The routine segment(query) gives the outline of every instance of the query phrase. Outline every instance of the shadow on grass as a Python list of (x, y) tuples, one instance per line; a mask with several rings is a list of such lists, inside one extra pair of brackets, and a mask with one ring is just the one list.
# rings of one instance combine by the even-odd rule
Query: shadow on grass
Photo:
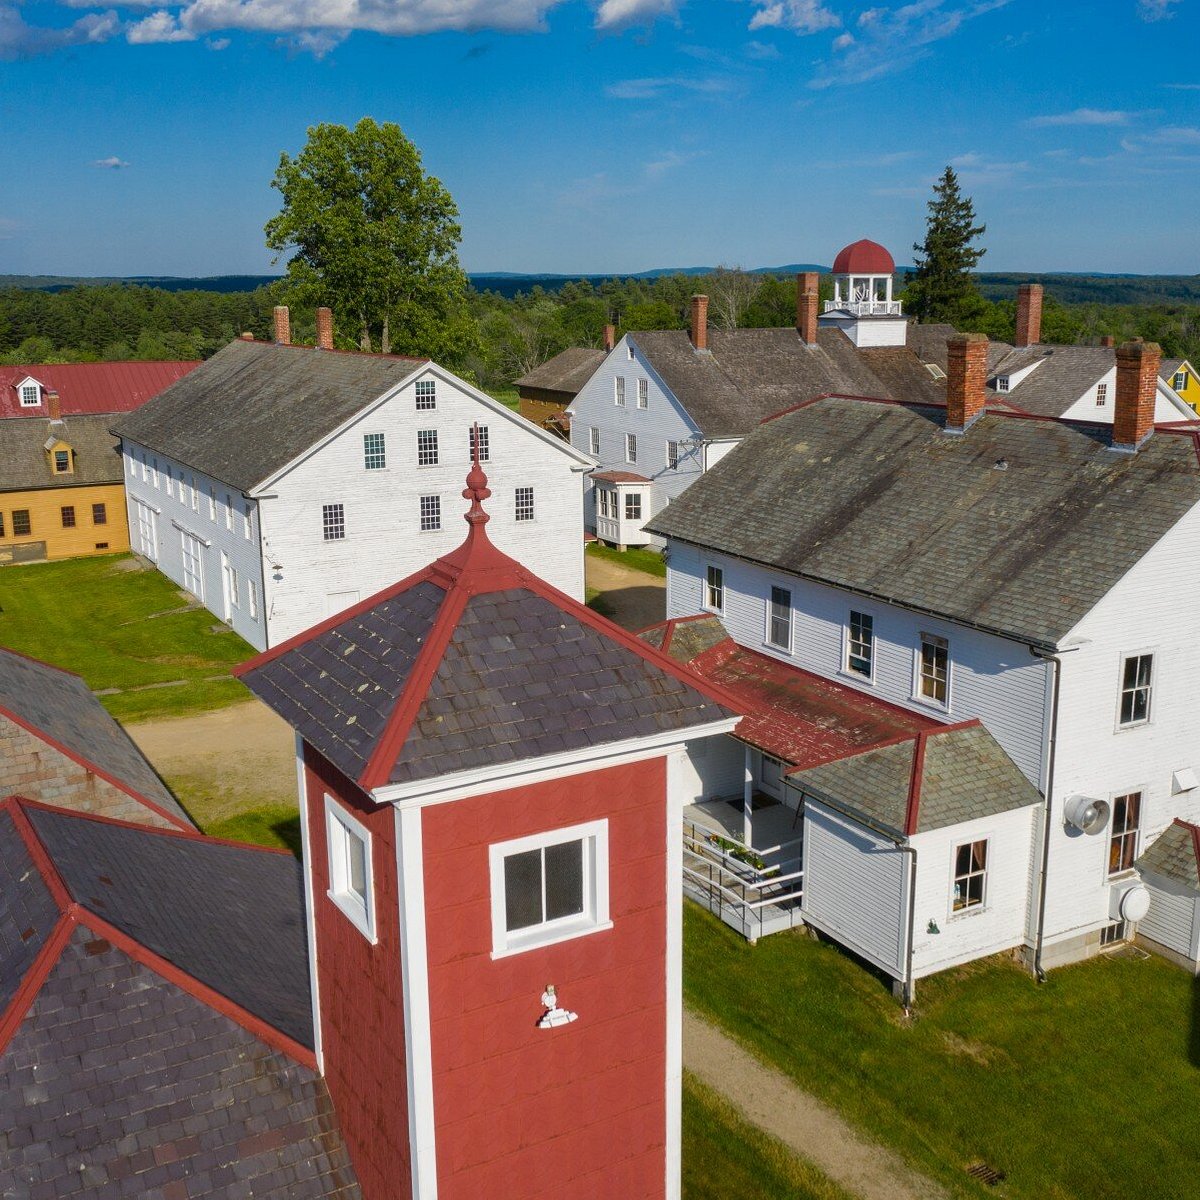
[(279, 849), (287, 849), (299, 859), (301, 855), (301, 832), (299, 815), (294, 807), (277, 805), (247, 811), (206, 826), (204, 832), (214, 837)]
[(608, 590), (594, 594), (589, 590), (589, 606), (627, 630), (638, 631), (665, 619), (666, 605), (665, 588), (651, 586), (637, 586)]

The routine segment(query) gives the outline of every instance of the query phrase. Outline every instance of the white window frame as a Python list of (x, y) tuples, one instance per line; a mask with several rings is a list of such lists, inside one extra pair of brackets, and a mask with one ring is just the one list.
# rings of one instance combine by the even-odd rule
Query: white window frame
[(191, 507), (193, 512), (199, 512), (199, 495), (194, 474), (190, 476), (191, 496)]
[[(1154, 649), (1141, 649), (1121, 654), (1119, 663), (1116, 729), (1121, 731), (1139, 728), (1151, 724), (1154, 716), (1154, 702), (1156, 655)], [(1135, 684), (1134, 688), (1128, 690), (1132, 692), (1144, 690), (1146, 694), (1146, 716), (1124, 722), (1122, 714), (1126, 692), (1125, 679), (1126, 666), (1132, 660), (1139, 660), (1143, 658), (1150, 658), (1150, 682), (1144, 686)]]
[(253, 520), (251, 506), (249, 500), (243, 500), (242, 505), (243, 529), (245, 540), (251, 540)]
[[(490, 461), (490, 440), (489, 427), (482, 424), (478, 426), (479, 460), (482, 463)], [(468, 460), (473, 463), (475, 459), (476, 443), (476, 427), (473, 423), (469, 428), (468, 439)]]
[(1096, 389), (1095, 403), (1096, 407), (1107, 407), (1107, 399), (1108, 385), (1106, 381), (1097, 384)]
[(364, 470), (369, 471), (386, 470), (386, 433), (382, 431), (371, 431), (363, 434), (363, 446)]
[(440, 451), (438, 429), (420, 429), (416, 431), (416, 465), (420, 468), (426, 468), (439, 465), (440, 459)]
[(414, 388), (415, 406), (416, 411), (436, 411), (437, 404), (436, 381), (428, 378), (417, 381)]
[(1174, 373), (1172, 381), (1172, 388), (1177, 392), (1182, 392), (1187, 388), (1188, 378), (1188, 373), (1185, 369)]
[[(329, 879), (327, 896), (371, 944), (377, 944), (374, 895), (372, 835), (369, 830), (330, 795), (325, 793), (327, 852)], [(362, 898), (351, 888), (348, 852), (350, 836), (356, 837), (364, 845), (364, 872), (365, 894)]]
[(157, 490), (160, 486), (158, 461), (156, 457), (152, 457), (151, 462), (151, 478), (153, 487)]
[[(621, 520), (628, 522), (640, 522), (645, 519), (644, 513), (643, 492), (639, 489), (624, 492), (622, 499), (621, 512)], [(637, 514), (632, 514), (630, 510), (631, 502), (636, 501)]]
[[(489, 845), (492, 930), (492, 958), (497, 959), (570, 940), (612, 928), (609, 909), (609, 855), (607, 818)], [(506, 927), (505, 859), (513, 855), (574, 841), (583, 841), (583, 912), (509, 932)]]
[[(1109, 880), (1129, 877), (1139, 856), (1145, 822), (1147, 789), (1143, 784), (1110, 793), (1109, 800), (1111, 816), (1105, 839), (1104, 880)], [(1117, 800), (1137, 795), (1137, 821), (1131, 826), (1126, 825), (1121, 831), (1117, 831)], [(1131, 838), (1133, 847), (1130, 858), (1130, 866), (1111, 870), (1112, 847), (1118, 837), (1123, 840)]]
[(627, 463), (637, 464), (637, 435), (633, 433), (626, 433), (625, 438), (625, 454)]
[[(38, 407), (41, 403), (41, 389), (39, 385), (35, 383), (22, 383), (20, 390), (20, 407), (24, 408), (31, 407)], [(29, 398), (31, 392), (33, 398)]]
[[(850, 609), (843, 627), (843, 645), (842, 672), (848, 677), (863, 683), (874, 684), (875, 676), (877, 638), (874, 630), (875, 614), (862, 609)], [(853, 640), (852, 633), (853, 618), (857, 615), (871, 620), (870, 648), (868, 658), (870, 669), (868, 673), (864, 674), (852, 668), (850, 664)]]
[(257, 621), (259, 613), (259, 606), (258, 585), (256, 580), (250, 579), (248, 583), (249, 614), (251, 619)]
[(589, 432), (589, 451), (592, 456), (599, 458), (601, 442), (600, 435), (600, 431), (598, 427), (592, 426)]
[(1009, 376), (998, 376), (995, 381), (996, 385), (996, 391), (999, 393), (1007, 393), (1009, 390)]
[(614, 404), (618, 407), (626, 407), (626, 384), (625, 377), (619, 375), (614, 377)]
[(635, 352), (635, 348), (632, 342), (627, 341), (627, 355), (629, 360), (635, 360), (636, 356)]
[(514, 520), (519, 523), (532, 523), (536, 518), (536, 504), (534, 488), (530, 485), (514, 488)]
[(419, 497), (419, 532), (437, 532), (442, 529), (441, 494), (424, 494)]
[(598, 513), (601, 519), (616, 520), (618, 511), (617, 502), (617, 493), (615, 488), (597, 485), (596, 490)]
[(680, 442), (669, 439), (666, 443), (666, 464), (669, 470), (674, 471), (678, 470), (680, 458)]
[[(334, 542), (346, 540), (346, 518), (344, 502), (330, 502), (322, 504), (322, 527), (323, 542)], [(330, 511), (337, 509), (336, 513)]]
[[(769, 648), (782, 651), (790, 655), (792, 651), (794, 618), (793, 590), (780, 584), (769, 584), (766, 605), (766, 624), (764, 642)], [(777, 590), (787, 595), (787, 624), (785, 641), (781, 643), (773, 640), (773, 627), (775, 620), (774, 606), (775, 604), (774, 595)]]
[(637, 398), (636, 400), (637, 408), (644, 410), (648, 409), (648, 379), (640, 376), (637, 380)]
[[(950, 711), (952, 691), (953, 662), (949, 648), (949, 639), (942, 635), (922, 630), (914, 653), (912, 698), (917, 702), (940, 711)], [(946, 651), (946, 663), (945, 697), (944, 701), (925, 695), (922, 689), (922, 670), (924, 658), (924, 648), (926, 644), (935, 645), (940, 644)]]
[(233, 527), (233, 501), (231, 493), (225, 493), (225, 526), (227, 530), (232, 531)]
[(208, 489), (208, 499), (209, 519), (215, 522), (217, 518), (217, 505), (215, 493), (215, 485), (210, 482)]
[(140, 466), (141, 464), (141, 477), (143, 482), (148, 482), (149, 476), (148, 458), (144, 450), (141, 453)]
[[(950, 859), (950, 878), (948, 904), (949, 919), (955, 919), (985, 912), (989, 906), (989, 887), (992, 862), (991, 848), (992, 834), (984, 834), (961, 841), (956, 840), (953, 844)], [(957, 860), (959, 852), (963, 847), (972, 847), (981, 841), (984, 845), (984, 865), (981, 871), (970, 870), (961, 878), (968, 880), (973, 877), (982, 876), (983, 882), (981, 899), (976, 903), (968, 904), (960, 908), (955, 908), (955, 886), (959, 877), (957, 873)]]
[[(713, 563), (705, 563), (702, 583), (702, 606), (705, 610), (719, 614), (724, 614), (726, 594), (726, 588), (723, 567)], [(711, 572), (716, 572), (719, 577), (719, 584), (714, 588), (710, 578)], [(719, 600), (715, 605), (711, 600), (710, 593), (714, 591), (719, 592)]]

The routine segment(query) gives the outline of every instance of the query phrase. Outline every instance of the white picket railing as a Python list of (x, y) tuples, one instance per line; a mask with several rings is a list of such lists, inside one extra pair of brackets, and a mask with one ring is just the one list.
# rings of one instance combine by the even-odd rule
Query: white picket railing
[(846, 311), (858, 316), (893, 315), (900, 315), (902, 311), (902, 302), (897, 300), (885, 300), (853, 301), (849, 300), (837, 301), (824, 301), (824, 312)]

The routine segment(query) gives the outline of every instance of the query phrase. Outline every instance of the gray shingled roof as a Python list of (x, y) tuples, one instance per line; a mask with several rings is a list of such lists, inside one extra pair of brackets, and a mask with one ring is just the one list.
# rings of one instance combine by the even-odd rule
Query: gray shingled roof
[(998, 376), (1010, 375), (1034, 362), (1039, 363), (1030, 374), (998, 397), (1006, 404), (1023, 411), (1045, 416), (1061, 416), (1115, 367), (1115, 349), (1111, 347), (1091, 346), (1055, 346), (1039, 344), (1013, 350), (998, 363), (990, 367), (989, 384)]
[[(947, 367), (948, 354), (947, 341), (959, 332), (954, 326), (943, 323), (923, 323), (910, 322), (907, 328), (907, 344), (920, 359), (922, 363), (934, 363), (944, 371)], [(990, 371), (1013, 350), (1012, 346), (1004, 342), (988, 341), (988, 367)]]
[(11, 814), (0, 810), (0, 1015), (4, 1012), (60, 917), (59, 909), (16, 829)]
[(763, 419), (816, 396), (833, 393), (944, 402), (944, 385), (934, 380), (917, 355), (904, 348), (860, 352), (839, 329), (819, 329), (816, 346), (804, 342), (794, 328), (770, 329), (709, 330), (709, 353), (696, 353), (685, 331), (634, 332), (628, 336), (707, 437), (744, 437)]
[(0, 1059), (0, 1194), (51, 1200), (140, 1200), (145, 1197), (272, 1197), (290, 1200), (358, 1200), (361, 1194), (323, 1081), (314, 1071), (293, 1061), (202, 1002), (80, 926), (67, 944)]
[(190, 825), (190, 819), (122, 728), (108, 713), (78, 676), (0, 648), (0, 708), (24, 721), (141, 796)]
[[(1042, 798), (982, 724), (974, 723), (926, 733), (914, 738), (791, 773), (787, 779), (806, 792), (900, 836), (909, 836), (1040, 803)], [(923, 748), (922, 768), (913, 798), (914, 756), (920, 743)], [(915, 823), (910, 822), (910, 797), (914, 799)]]
[(1046, 647), (1054, 647), (1162, 536), (1200, 500), (1200, 471), (1191, 435), (1158, 433), (1135, 456), (1110, 450), (1110, 427), (1060, 423), (987, 412), (961, 437), (944, 435), (942, 410), (828, 398), (764, 424), (646, 525), (650, 531)]
[(1140, 871), (1153, 874), (1182, 885), (1200, 894), (1200, 865), (1198, 861), (1197, 832), (1196, 827), (1176, 820), (1157, 838), (1148, 846), (1135, 865)]
[(113, 431), (124, 439), (149, 448), (247, 493), (375, 400), (427, 365), (427, 361), (376, 355), (348, 353), (236, 340), (162, 393), (112, 424)]
[(571, 346), (513, 382), (514, 386), (564, 392), (574, 396), (592, 376), (606, 357), (605, 350)]
[[(0, 420), (0, 491), (72, 487), (123, 482), (123, 467), (116, 441), (109, 431), (112, 415), (72, 415), (55, 424), (43, 418), (15, 417)], [(72, 473), (55, 474), (51, 468), (45, 445), (50, 438), (67, 442), (74, 452)]]
[(290, 855), (113, 823), (63, 811), (28, 806), (28, 817), (73, 898), (154, 952), (307, 1047), (314, 1045), (300, 864)]

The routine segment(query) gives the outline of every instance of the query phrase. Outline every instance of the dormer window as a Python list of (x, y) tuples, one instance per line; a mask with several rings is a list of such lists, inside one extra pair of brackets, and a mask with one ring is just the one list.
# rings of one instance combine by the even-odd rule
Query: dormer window
[(23, 382), (19, 390), (21, 407), (38, 407), (41, 402), (41, 386), (35, 382)]
[(70, 453), (68, 449), (55, 449), (53, 456), (55, 473), (67, 473), (71, 472)]
[(1006, 376), (998, 376), (995, 381), (996, 391), (999, 393), (1007, 393), (1009, 390), (1009, 378)]
[(944, 380), (946, 377), (946, 373), (937, 363), (925, 363), (925, 367), (934, 380)]

